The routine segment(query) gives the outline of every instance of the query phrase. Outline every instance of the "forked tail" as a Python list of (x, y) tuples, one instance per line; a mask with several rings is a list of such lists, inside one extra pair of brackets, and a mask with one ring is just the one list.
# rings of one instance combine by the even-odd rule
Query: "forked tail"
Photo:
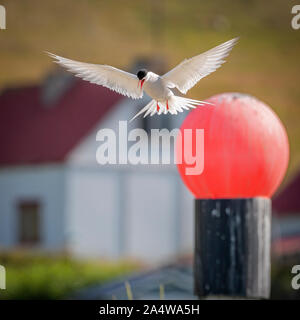
[(191, 108), (195, 108), (198, 106), (206, 105), (207, 104), (211, 105), (213, 104), (205, 101), (195, 100), (177, 96), (172, 96), (168, 101), (158, 102), (153, 99), (133, 117), (130, 121), (131, 122), (132, 121), (140, 115), (144, 113), (143, 118), (147, 117), (148, 115), (152, 116), (155, 114), (165, 114), (169, 113), (175, 115), (179, 112), (182, 112)]

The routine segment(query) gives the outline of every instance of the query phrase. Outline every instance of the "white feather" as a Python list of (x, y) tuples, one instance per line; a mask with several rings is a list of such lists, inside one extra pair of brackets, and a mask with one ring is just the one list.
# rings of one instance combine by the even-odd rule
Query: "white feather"
[(161, 77), (169, 88), (176, 88), (184, 94), (196, 84), (200, 80), (204, 77), (213, 72), (218, 68), (226, 61), (222, 60), (227, 56), (234, 45), (237, 42), (238, 38), (235, 38), (224, 43), (208, 51), (194, 57), (185, 60)]
[(166, 114), (168, 113), (177, 115), (176, 114), (179, 112), (183, 112), (183, 109), (187, 110), (191, 108), (196, 108), (197, 106), (201, 106), (206, 104), (211, 105), (213, 104), (205, 101), (195, 100), (177, 96), (172, 96), (168, 101), (168, 109), (165, 102), (159, 102), (158, 104), (159, 108), (157, 108), (157, 102), (153, 99), (133, 117), (130, 121), (130, 122), (140, 115), (144, 113), (144, 118), (148, 116), (148, 115), (153, 116), (154, 114), (158, 114), (159, 115), (163, 113)]
[[(224, 59), (228, 54), (239, 38), (235, 38), (220, 45), (206, 52), (192, 58), (183, 61), (177, 66), (161, 77), (153, 72), (148, 72), (145, 81), (144, 89), (152, 99), (147, 105), (134, 116), (131, 120), (144, 113), (144, 117), (156, 114), (160, 115), (169, 113), (174, 115), (190, 108), (196, 108), (197, 105), (210, 104), (206, 102), (175, 96), (170, 88), (176, 88), (184, 94), (191, 88), (201, 79), (217, 69), (225, 62)], [(131, 98), (136, 99), (143, 97), (143, 91), (139, 84), (138, 77), (132, 74), (107, 65), (99, 65), (79, 62), (48, 53), (51, 57), (55, 59), (55, 62), (65, 67), (79, 77), (92, 83), (98, 84)]]
[(73, 73), (77, 76), (92, 83), (104, 86), (125, 96), (135, 99), (141, 98), (143, 95), (143, 90), (139, 86), (139, 81), (136, 75), (126, 72), (108, 65), (101, 65), (85, 63), (76, 61), (61, 57), (51, 53), (47, 52), (47, 54), (56, 60), (55, 62), (63, 66)]

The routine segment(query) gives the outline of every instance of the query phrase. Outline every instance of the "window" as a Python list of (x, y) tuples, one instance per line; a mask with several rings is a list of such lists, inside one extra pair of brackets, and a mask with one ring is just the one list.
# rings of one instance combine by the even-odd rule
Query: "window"
[(19, 214), (18, 218), (19, 224), (19, 243), (23, 245), (34, 245), (40, 243), (40, 206), (38, 202), (29, 201), (19, 203)]

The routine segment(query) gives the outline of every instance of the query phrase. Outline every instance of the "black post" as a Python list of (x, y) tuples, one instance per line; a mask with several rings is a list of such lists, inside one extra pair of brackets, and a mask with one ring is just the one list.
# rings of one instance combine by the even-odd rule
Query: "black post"
[(269, 298), (270, 290), (270, 253), (271, 231), (271, 202), (269, 198), (258, 198), (228, 199), (195, 199), (195, 242), (194, 265), (194, 292), (200, 298), (208, 296), (226, 296), (246, 298)]

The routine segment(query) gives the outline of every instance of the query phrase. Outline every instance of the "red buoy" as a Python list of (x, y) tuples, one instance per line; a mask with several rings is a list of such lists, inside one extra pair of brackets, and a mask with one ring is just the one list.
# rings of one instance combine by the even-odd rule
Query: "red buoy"
[(255, 98), (248, 95), (235, 93), (226, 93), (211, 97), (207, 101), (213, 103), (213, 105), (200, 106), (189, 113), (181, 126), (181, 130), (192, 129), (192, 141), (185, 141), (185, 135), (182, 133), (182, 140), (177, 139), (177, 146), (184, 150), (184, 143), (190, 143), (194, 151), (196, 147), (195, 129), (204, 129), (204, 171), (198, 175), (186, 175), (186, 169), (192, 165), (186, 163), (183, 156), (182, 163), (177, 165), (180, 174), (185, 184), (197, 199), (200, 199), (271, 197), (282, 181), (288, 165), (289, 153), (289, 146), (286, 131), (277, 115), (265, 104)]

